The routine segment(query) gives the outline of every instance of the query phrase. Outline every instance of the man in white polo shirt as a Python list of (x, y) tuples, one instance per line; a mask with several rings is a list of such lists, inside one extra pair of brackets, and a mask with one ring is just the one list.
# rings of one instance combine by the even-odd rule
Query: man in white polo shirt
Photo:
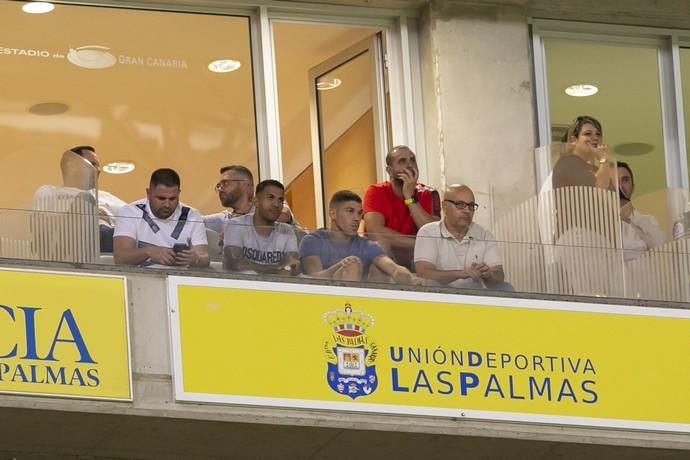
[(474, 213), (478, 207), (471, 189), (464, 185), (452, 185), (445, 191), (442, 207), (444, 218), (440, 221), (428, 223), (420, 228), (416, 238), (414, 258), (417, 275), (433, 282), (454, 287), (469, 288), (484, 288), (506, 290), (513, 289), (510, 285), (504, 282), (504, 274), (502, 265), (494, 235), (473, 222)]
[(185, 267), (204, 267), (209, 266), (208, 247), (204, 224), (199, 212), (179, 202), (180, 186), (180, 176), (172, 169), (163, 168), (157, 170), (152, 174), (149, 186), (146, 190), (147, 198), (129, 204), (121, 208), (117, 216), (114, 234), (114, 260), (116, 264), (145, 266), (158, 268)]

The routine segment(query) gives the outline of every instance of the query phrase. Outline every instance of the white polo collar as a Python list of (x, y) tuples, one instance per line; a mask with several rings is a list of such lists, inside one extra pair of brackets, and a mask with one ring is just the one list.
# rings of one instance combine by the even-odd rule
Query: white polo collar
[[(460, 243), (465, 242), (473, 239), (477, 239), (478, 235), (477, 234), (478, 229), (475, 223), (471, 222), (469, 226), (468, 230), (462, 239), (463, 240), (459, 240)], [(440, 232), (442, 237), (447, 238), (453, 239), (458, 241), (449, 231), (446, 226), (444, 220), (440, 220)]]

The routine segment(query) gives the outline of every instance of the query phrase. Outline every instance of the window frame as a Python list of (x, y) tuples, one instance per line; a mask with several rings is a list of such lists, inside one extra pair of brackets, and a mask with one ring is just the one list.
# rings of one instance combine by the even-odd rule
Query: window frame
[[(657, 47), (657, 60), (659, 71), (659, 95), (661, 107), (666, 179), (666, 187), (689, 189), (686, 138), (680, 67), (680, 48), (684, 43), (690, 48), (690, 31), (645, 27), (600, 24), (538, 19), (531, 18), (529, 22), (532, 41), (531, 49), (533, 61), (535, 101), (537, 120), (537, 142), (540, 147), (551, 142), (550, 120), (544, 39), (554, 38), (593, 42), (635, 45), (651, 45)], [(535, 156), (535, 175), (538, 189), (548, 176), (548, 159)]]
[[(274, 1), (245, 1), (229, 2), (213, 0), (194, 6), (175, 0), (155, 4), (144, 0), (133, 1), (95, 0), (55, 0), (56, 4), (121, 8), (160, 11), (242, 16), (249, 18), (253, 77), (257, 156), (260, 179), (283, 180), (275, 57), (271, 24), (272, 20), (353, 26), (377, 27), (383, 29), (388, 48), (384, 61), (388, 70), (391, 100), (391, 137), (393, 145), (406, 144), (416, 152), (420, 171), (420, 180), (425, 181), (429, 176), (425, 147), (423, 109), (421, 97), (421, 67), (416, 23), (419, 13), (416, 9), (378, 8), (321, 4), (315, 13), (315, 4), (289, 3)], [(385, 166), (385, 156), (376, 160)], [(377, 121), (385, 126), (386, 120)]]

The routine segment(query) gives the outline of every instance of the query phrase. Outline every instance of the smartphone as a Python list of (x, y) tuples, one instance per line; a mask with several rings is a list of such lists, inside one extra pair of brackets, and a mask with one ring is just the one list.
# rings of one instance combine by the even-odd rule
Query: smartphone
[(181, 252), (181, 251), (190, 249), (189, 245), (182, 243), (176, 243), (178, 244), (174, 244), (173, 248), (172, 248), (175, 253)]

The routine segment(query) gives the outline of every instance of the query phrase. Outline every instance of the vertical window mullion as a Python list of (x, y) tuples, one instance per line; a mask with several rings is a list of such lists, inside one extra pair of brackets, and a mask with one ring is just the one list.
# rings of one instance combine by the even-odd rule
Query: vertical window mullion
[(682, 113), (682, 96), (679, 65), (679, 52), (676, 38), (669, 37), (666, 44), (659, 48), (659, 75), (662, 118), (667, 188), (680, 188), (687, 187), (687, 163), (685, 155), (685, 144), (684, 125), (679, 123), (683, 120)]
[[(551, 143), (551, 134), (549, 108), (546, 64), (543, 40), (541, 34), (533, 28), (532, 43), (532, 47), (534, 63), (534, 70), (535, 92), (537, 111), (538, 128), (538, 145), (543, 146)], [(549, 158), (536, 156), (535, 159), (535, 170), (538, 188), (544, 183), (550, 172)]]
[[(417, 156), (418, 165), (420, 172), (420, 181), (430, 183), (432, 183), (437, 186), (445, 186), (437, 179), (433, 180), (439, 173), (432, 173), (426, 150), (426, 122), (424, 116), (424, 101), (422, 95), (422, 86), (421, 57), (419, 39), (419, 27), (416, 21), (408, 19), (406, 22), (409, 63), (409, 91), (411, 98), (407, 108), (408, 127), (411, 131), (413, 137), (409, 141)], [(440, 171), (440, 168), (433, 168), (436, 169)]]
[(679, 186), (685, 190), (690, 188), (688, 177), (687, 147), (684, 116), (684, 109), (682, 87), (682, 80), (680, 58), (680, 49), (678, 36), (674, 34), (671, 39), (671, 44), (672, 70), (674, 78), (674, 94), (676, 109), (675, 113), (678, 130), (678, 158), (679, 164), (680, 182)]
[(266, 6), (258, 8), (258, 16), (253, 18), (252, 31), (255, 74), (254, 80), (256, 97), (257, 115), (257, 129), (260, 175), (261, 180), (270, 178), (282, 181), (283, 177), (282, 169), (277, 91), (274, 51), (270, 20)]

